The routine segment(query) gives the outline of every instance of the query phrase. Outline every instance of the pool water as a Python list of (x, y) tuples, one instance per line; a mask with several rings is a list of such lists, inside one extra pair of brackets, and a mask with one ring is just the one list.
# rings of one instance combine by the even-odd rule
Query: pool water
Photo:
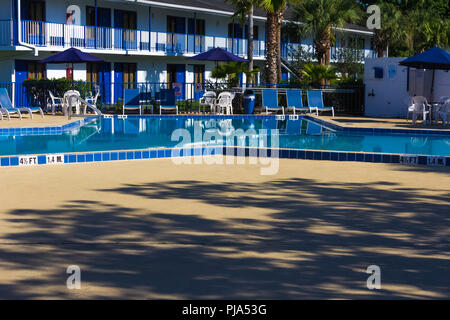
[[(38, 135), (6, 135), (0, 136), (0, 155), (14, 155), (60, 153), (116, 150), (131, 150), (152, 148), (197, 145), (223, 145), (229, 136), (241, 129), (254, 139), (234, 139), (232, 143), (236, 145), (254, 145), (255, 141), (260, 146), (275, 146), (274, 141), (278, 140), (278, 147), (285, 148), (319, 150), (426, 155), (450, 156), (450, 135), (372, 134), (353, 132), (337, 132), (301, 117), (297, 120), (289, 120), (277, 121), (275, 117), (230, 119), (222, 118), (203, 119), (185, 117), (132, 117), (125, 119), (112, 118), (100, 118), (88, 124), (74, 130), (58, 134)], [(192, 139), (181, 140), (178, 134), (176, 141), (172, 141), (172, 135), (176, 129), (187, 129), (176, 132), (188, 133)]]

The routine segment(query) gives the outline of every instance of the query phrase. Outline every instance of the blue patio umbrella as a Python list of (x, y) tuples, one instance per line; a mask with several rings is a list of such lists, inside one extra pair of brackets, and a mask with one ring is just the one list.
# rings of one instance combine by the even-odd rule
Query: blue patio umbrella
[(75, 48), (71, 48), (56, 54), (40, 61), (42, 63), (72, 63), (97, 62), (102, 62), (102, 60), (92, 55), (83, 52)]
[[(412, 67), (418, 69), (429, 69), (433, 70), (432, 84), (431, 88), (433, 96), (434, 86), (434, 70), (450, 70), (450, 54), (444, 50), (436, 46), (428, 50), (408, 58), (398, 63), (403, 66)], [(409, 76), (407, 80), (409, 82)]]
[(411, 67), (419, 69), (431, 69), (450, 70), (450, 54), (444, 50), (436, 46), (428, 50), (408, 58), (400, 62), (399, 64), (404, 66)]
[(75, 48), (69, 48), (69, 49), (51, 56), (40, 61), (40, 63), (72, 63), (72, 70), (75, 63), (98, 62), (102, 62), (104, 61), (90, 54), (81, 51)]
[(232, 61), (237, 62), (247, 62), (249, 61), (236, 55), (228, 51), (221, 48), (214, 48), (205, 52), (192, 57), (188, 58), (189, 60), (208, 61), (213, 61), (217, 62), (221, 61), (228, 62)]

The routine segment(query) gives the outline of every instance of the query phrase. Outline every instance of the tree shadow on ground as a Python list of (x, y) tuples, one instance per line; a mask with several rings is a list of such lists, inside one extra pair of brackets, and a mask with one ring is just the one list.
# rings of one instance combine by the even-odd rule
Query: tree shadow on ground
[[(193, 180), (168, 181), (161, 183), (125, 184), (119, 188), (98, 190), (100, 201), (75, 200), (53, 210), (16, 210), (9, 213), (7, 221), (15, 226), (26, 226), (27, 231), (6, 233), (0, 240), (1, 273), (36, 269), (49, 271), (40, 276), (31, 275), (12, 279), (0, 285), (0, 298), (45, 298), (50, 297), (73, 298), (73, 293), (65, 288), (65, 266), (76, 264), (82, 267), (82, 281), (90, 287), (108, 288), (103, 291), (87, 292), (88, 298), (189, 298), (200, 299), (245, 298), (268, 299), (329, 298), (448, 298), (449, 287), (449, 191), (444, 189), (431, 195), (382, 181), (370, 184), (356, 183), (326, 183), (305, 179), (288, 179), (257, 183), (211, 183)], [(195, 213), (179, 214), (169, 211), (159, 212), (152, 209), (152, 200), (176, 201), (181, 204), (197, 201), (208, 206)], [(366, 286), (366, 267), (377, 264), (382, 270), (382, 291), (369, 291)], [(131, 195), (148, 202), (148, 210), (126, 208), (113, 198), (120, 194)], [(225, 218), (215, 218), (219, 213)]]

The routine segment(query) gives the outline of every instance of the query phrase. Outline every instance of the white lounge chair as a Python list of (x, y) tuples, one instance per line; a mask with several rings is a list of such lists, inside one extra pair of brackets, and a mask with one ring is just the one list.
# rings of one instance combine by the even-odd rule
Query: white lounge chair
[(38, 111), (41, 115), (43, 119), (44, 118), (44, 114), (41, 108), (39, 107), (15, 107), (13, 106), (6, 88), (0, 88), (0, 106), (2, 110), (1, 113), (5, 113), (7, 116), (9, 121), (10, 117), (8, 116), (12, 113), (16, 113), (18, 114), (20, 119), (22, 119), (22, 114), (20, 113), (25, 112), (29, 113), (31, 119), (33, 119), (33, 113)]

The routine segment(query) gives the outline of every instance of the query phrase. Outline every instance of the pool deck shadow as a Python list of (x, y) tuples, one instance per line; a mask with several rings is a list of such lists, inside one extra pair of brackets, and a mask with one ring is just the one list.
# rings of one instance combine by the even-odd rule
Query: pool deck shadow
[[(448, 298), (450, 284), (447, 274), (450, 267), (448, 229), (449, 189), (442, 185), (433, 189), (409, 187), (388, 179), (357, 182), (344, 181), (340, 182), (298, 177), (285, 178), (273, 177), (260, 181), (249, 181), (243, 178), (227, 182), (221, 173), (218, 179), (171, 178), (152, 180), (144, 175), (136, 182), (126, 182), (94, 189), (97, 200), (73, 197), (50, 209), (17, 208), (1, 216), (8, 228), (0, 233), (0, 298), (18, 299), (53, 298), (122, 298), (259, 299), (366, 298), (371, 299)], [(82, 290), (78, 292), (67, 290), (64, 285), (67, 275), (64, 269), (71, 264), (80, 265), (82, 272)], [(371, 265), (380, 265), (382, 273), (382, 291), (369, 291), (366, 286), (366, 268)]]

